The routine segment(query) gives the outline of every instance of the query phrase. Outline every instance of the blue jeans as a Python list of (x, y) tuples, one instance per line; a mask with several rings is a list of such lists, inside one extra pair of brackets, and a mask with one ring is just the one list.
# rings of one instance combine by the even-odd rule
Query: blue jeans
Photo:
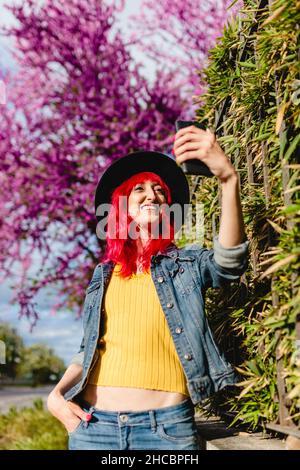
[(69, 433), (69, 450), (190, 450), (199, 450), (198, 437), (194, 416), (194, 406), (188, 397), (186, 400), (177, 405), (147, 411), (129, 412), (121, 412), (103, 411), (90, 406), (89, 404), (81, 400), (80, 404), (84, 411), (92, 414), (92, 418), (89, 422), (81, 421), (78, 426), (73, 432)]

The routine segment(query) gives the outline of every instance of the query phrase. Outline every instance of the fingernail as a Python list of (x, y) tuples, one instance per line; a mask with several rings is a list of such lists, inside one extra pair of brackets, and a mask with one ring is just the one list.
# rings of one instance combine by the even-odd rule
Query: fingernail
[(92, 419), (92, 415), (91, 414), (87, 414), (86, 417), (86, 421), (90, 421)]
[(174, 149), (172, 149), (172, 153), (174, 156)]
[(174, 142), (176, 140), (176, 136), (174, 136), (173, 139)]

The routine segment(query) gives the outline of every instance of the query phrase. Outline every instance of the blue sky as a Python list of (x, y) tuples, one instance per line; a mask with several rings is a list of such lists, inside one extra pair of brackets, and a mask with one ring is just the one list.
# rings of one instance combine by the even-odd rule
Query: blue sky
[[(50, 314), (51, 308), (51, 298), (48, 298), (45, 291), (40, 294), (37, 298), (37, 309), (40, 313), (40, 319), (37, 324), (32, 333), (30, 333), (30, 322), (25, 318), (18, 319), (18, 306), (12, 306), (9, 302), (13, 294), (13, 288), (10, 287), (11, 282), (5, 282), (0, 285), (0, 322), (5, 322), (16, 328), (18, 332), (28, 346), (35, 343), (42, 343), (54, 349), (55, 353), (59, 355), (67, 364), (78, 348), (82, 337), (82, 320), (76, 320), (74, 315), (69, 311), (62, 311), (58, 314), (54, 316)], [(0, 37), (0, 54), (1, 62), (8, 68), (13, 68), (13, 63), (9, 49), (13, 49), (13, 43), (7, 38)], [(120, 28), (124, 31), (125, 35), (128, 31), (128, 23), (127, 19), (129, 15), (136, 13), (142, 0), (129, 0), (126, 4), (120, 24)], [(132, 48), (135, 59), (145, 65), (144, 73), (151, 81), (155, 74), (155, 66), (152, 61), (147, 58), (140, 52)], [(14, 20), (11, 14), (4, 8), (4, 4), (9, 2), (9, 0), (0, 0), (0, 26), (8, 26), (12, 24)], [(55, 291), (53, 288), (48, 294), (53, 297), (53, 303), (55, 303)]]

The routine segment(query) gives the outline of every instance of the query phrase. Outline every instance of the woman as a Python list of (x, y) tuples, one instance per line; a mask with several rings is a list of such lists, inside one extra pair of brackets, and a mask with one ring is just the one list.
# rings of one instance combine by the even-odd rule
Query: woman
[[(168, 156), (157, 152), (134, 152), (114, 162), (104, 173), (97, 186), (95, 201), (98, 223), (97, 234), (106, 237), (107, 245), (103, 259), (96, 267), (88, 288), (83, 309), (84, 334), (80, 349), (65, 373), (48, 398), (48, 408), (65, 426), (69, 434), (69, 449), (143, 450), (147, 449), (198, 450), (197, 433), (194, 417), (194, 406), (224, 386), (236, 383), (237, 378), (233, 369), (218, 350), (205, 317), (204, 296), (206, 287), (219, 287), (231, 281), (238, 281), (247, 266), (248, 244), (245, 235), (239, 193), (237, 173), (217, 142), (212, 132), (190, 126), (178, 131), (174, 139), (175, 160)], [(173, 242), (174, 235), (183, 223), (189, 199), (188, 183), (178, 164), (190, 158), (197, 158), (203, 161), (220, 181), (222, 189), (222, 211), (219, 236), (214, 238), (214, 248), (210, 250), (196, 246), (178, 249)], [(102, 209), (111, 204), (106, 222)], [(176, 206), (173, 215), (167, 209)]]

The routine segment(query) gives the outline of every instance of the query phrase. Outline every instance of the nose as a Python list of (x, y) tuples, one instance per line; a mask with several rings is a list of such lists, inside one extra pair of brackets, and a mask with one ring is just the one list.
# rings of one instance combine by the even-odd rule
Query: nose
[(155, 201), (156, 199), (156, 195), (154, 190), (152, 189), (154, 188), (148, 188), (146, 192), (146, 200), (150, 202)]

